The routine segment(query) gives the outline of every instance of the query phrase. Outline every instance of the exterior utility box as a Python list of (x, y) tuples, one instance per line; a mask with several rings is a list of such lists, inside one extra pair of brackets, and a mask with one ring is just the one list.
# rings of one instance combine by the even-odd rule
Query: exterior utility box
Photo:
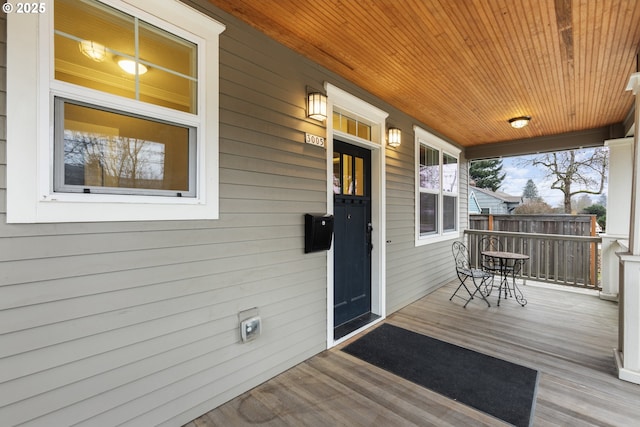
[(305, 253), (315, 252), (330, 249), (332, 240), (334, 220), (333, 215), (317, 214), (305, 214)]

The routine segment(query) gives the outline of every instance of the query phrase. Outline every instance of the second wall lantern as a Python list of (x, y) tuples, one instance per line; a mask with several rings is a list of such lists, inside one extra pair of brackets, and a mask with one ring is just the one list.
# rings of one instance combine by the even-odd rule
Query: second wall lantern
[(327, 97), (323, 94), (319, 92), (312, 92), (307, 95), (307, 117), (317, 120), (322, 121), (326, 120), (327, 116)]
[(389, 128), (388, 131), (388, 145), (395, 148), (401, 145), (401, 130), (397, 128)]

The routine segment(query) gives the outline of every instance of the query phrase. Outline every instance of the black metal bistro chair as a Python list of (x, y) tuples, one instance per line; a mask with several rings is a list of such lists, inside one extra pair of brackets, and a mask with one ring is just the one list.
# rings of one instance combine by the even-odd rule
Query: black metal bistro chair
[[(502, 251), (502, 243), (497, 237), (493, 236), (483, 237), (480, 244), (480, 253), (487, 251)], [(493, 273), (493, 274), (500, 273), (501, 269), (500, 262), (492, 257), (486, 256), (481, 254), (481, 265), (483, 270)]]
[[(489, 280), (493, 283), (494, 274), (492, 272), (472, 267), (470, 263), (470, 259), (468, 249), (462, 242), (457, 241), (452, 244), (452, 249), (455, 262), (456, 270), (460, 283), (455, 291), (450, 298), (450, 302), (455, 297), (466, 300), (464, 308), (473, 298), (478, 293), (490, 308), (490, 303), (486, 298), (481, 288), (487, 289)], [(463, 289), (467, 292), (468, 297), (456, 294)], [(471, 278), (470, 282), (466, 281)]]

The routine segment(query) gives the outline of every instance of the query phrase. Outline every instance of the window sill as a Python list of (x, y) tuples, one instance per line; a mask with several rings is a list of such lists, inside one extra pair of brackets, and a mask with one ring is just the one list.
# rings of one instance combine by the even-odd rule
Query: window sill
[[(218, 219), (218, 209), (216, 197), (211, 197), (211, 201), (207, 204), (203, 199), (150, 196), (128, 196), (85, 194), (56, 194), (32, 204), (24, 201), (31, 208), (7, 210), (7, 223), (49, 223), (72, 222), (140, 221)], [(20, 215), (13, 215), (13, 212), (20, 212)]]
[(417, 247), (431, 244), (436, 243), (458, 239), (461, 237), (461, 233), (459, 231), (450, 232), (442, 235), (427, 236), (421, 237), (416, 237), (415, 242), (415, 246)]

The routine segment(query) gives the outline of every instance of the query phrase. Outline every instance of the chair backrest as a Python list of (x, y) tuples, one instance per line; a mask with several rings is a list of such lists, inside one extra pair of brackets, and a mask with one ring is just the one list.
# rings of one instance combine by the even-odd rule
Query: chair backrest
[(456, 269), (470, 269), (469, 255), (467, 247), (461, 242), (455, 241), (452, 245), (452, 250), (456, 266)]
[[(480, 252), (489, 251), (502, 251), (502, 244), (498, 237), (493, 236), (482, 237), (481, 241)], [(482, 256), (482, 268), (486, 270), (497, 270), (499, 267), (499, 263), (493, 258), (485, 256)]]
[(502, 244), (498, 237), (493, 236), (489, 236), (487, 237), (483, 237), (481, 241), (481, 251), (502, 251)]

